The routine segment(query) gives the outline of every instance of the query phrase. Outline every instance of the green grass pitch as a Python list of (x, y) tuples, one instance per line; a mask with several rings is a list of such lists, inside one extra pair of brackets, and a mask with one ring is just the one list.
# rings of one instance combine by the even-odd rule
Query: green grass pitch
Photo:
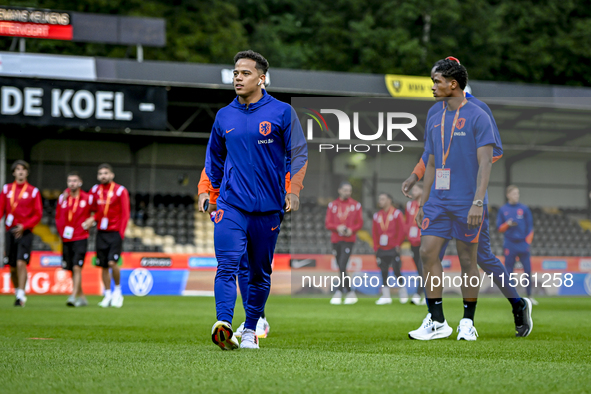
[[(123, 309), (99, 309), (97, 297), (89, 297), (91, 306), (84, 308), (66, 308), (66, 296), (30, 296), (25, 309), (12, 307), (13, 297), (1, 296), (0, 301), (0, 393), (37, 393), (60, 392), (97, 393), (189, 392), (278, 393), (344, 393), (355, 392), (378, 393), (503, 392), (522, 393), (591, 392), (591, 298), (540, 299), (540, 305), (534, 308), (534, 329), (529, 338), (515, 338), (509, 302), (502, 299), (481, 299), (477, 309), (476, 324), (480, 337), (476, 342), (457, 341), (455, 332), (449, 339), (424, 342), (408, 340), (407, 332), (418, 327), (426, 312), (425, 307), (397, 304), (376, 307), (373, 299), (362, 299), (354, 306), (330, 306), (327, 299), (304, 299), (271, 296), (267, 306), (267, 314), (271, 327), (269, 338), (260, 340), (261, 350), (223, 352), (211, 342), (210, 331), (215, 319), (213, 298), (163, 297), (126, 297)], [(445, 300), (446, 318), (453, 328), (457, 327), (462, 311), (461, 300)], [(234, 322), (236, 326), (244, 320), (244, 312), (239, 304)], [(31, 338), (54, 338), (45, 341)]]

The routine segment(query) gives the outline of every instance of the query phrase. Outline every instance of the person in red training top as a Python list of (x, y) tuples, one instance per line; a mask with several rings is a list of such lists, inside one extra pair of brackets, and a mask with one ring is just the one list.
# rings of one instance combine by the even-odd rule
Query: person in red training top
[(59, 196), (55, 215), (56, 227), (59, 235), (62, 240), (63, 249), (62, 253), (63, 257), (62, 268), (72, 272), (73, 288), (72, 294), (67, 301), (67, 306), (72, 306), (79, 307), (88, 305), (87, 301), (82, 291), (81, 276), (81, 272), (87, 251), (89, 234), (87, 220), (91, 215), (91, 211), (94, 200), (93, 195), (87, 193), (81, 190), (82, 183), (82, 179), (78, 172), (70, 172), (67, 177), (67, 184), (68, 188)]
[[(418, 274), (422, 276), (422, 262), (420, 256), (421, 231), (415, 221), (416, 216), (419, 210), (419, 203), (423, 192), (423, 188), (422, 184), (415, 184), (411, 190), (412, 200), (407, 202), (405, 214), (406, 234), (407, 238), (411, 245), (411, 250), (413, 254), (413, 258)], [(416, 293), (411, 297), (411, 303), (415, 305), (426, 305), (426, 301), (424, 297), (425, 292), (423, 287), (417, 287)], [(422, 293), (423, 298), (420, 297)]]
[[(122, 307), (123, 301), (120, 285), (120, 272), (117, 262), (120, 258), (125, 230), (130, 217), (130, 205), (128, 192), (125, 187), (112, 181), (115, 177), (112, 167), (105, 163), (98, 166), (98, 177), (99, 184), (95, 185), (91, 190), (95, 201), (94, 208), (96, 212), (94, 218), (90, 218), (88, 224), (97, 225), (98, 229), (96, 239), (97, 265), (102, 267), (102, 278), (105, 289), (104, 299), (98, 305), (102, 307)], [(113, 293), (110, 287), (111, 279), (109, 273), (110, 268), (115, 286)]]
[[(390, 265), (392, 266), (395, 277), (401, 277), (401, 271), (400, 247), (405, 237), (405, 226), (402, 212), (393, 206), (393, 200), (392, 196), (386, 193), (380, 193), (378, 200), (378, 206), (382, 209), (373, 215), (373, 226), (372, 231), (374, 247), (376, 254), (376, 260), (382, 275), (382, 295), (376, 302), (377, 305), (392, 304), (392, 299), (390, 293), (390, 287), (394, 282), (388, 282)], [(405, 287), (401, 287), (399, 292), (400, 302), (405, 304), (408, 300), (408, 295)]]
[(363, 218), (361, 204), (351, 198), (352, 190), (352, 185), (348, 182), (342, 182), (338, 190), (339, 198), (329, 204), (327, 210), (325, 221), (325, 225), (326, 229), (331, 231), (331, 241), (333, 245), (333, 250), (340, 273), (341, 281), (341, 286), (335, 293), (330, 303), (334, 305), (338, 305), (342, 303), (342, 298), (345, 294), (344, 304), (355, 304), (358, 300), (354, 291), (350, 287), (350, 279), (347, 275), (346, 270), (356, 237), (356, 233), (363, 227)]
[(16, 294), (15, 306), (24, 308), (26, 301), (25, 290), (27, 278), (27, 269), (30, 259), (33, 237), (32, 229), (38, 224), (42, 217), (42, 203), (40, 194), (38, 189), (27, 182), (27, 178), (29, 174), (29, 164), (22, 160), (16, 160), (11, 167), (12, 173), (15, 179), (13, 183), (4, 185), (0, 197), (0, 218), (5, 217), (5, 225), (6, 229), (5, 240), (4, 263), (10, 265), (11, 278)]

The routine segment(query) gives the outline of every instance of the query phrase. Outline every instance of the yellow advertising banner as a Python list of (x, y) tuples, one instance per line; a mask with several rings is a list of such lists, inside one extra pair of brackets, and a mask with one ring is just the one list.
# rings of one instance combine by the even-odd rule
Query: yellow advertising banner
[(429, 77), (395, 75), (387, 74), (385, 77), (385, 81), (388, 91), (394, 97), (418, 97), (433, 98), (432, 89), (433, 83)]

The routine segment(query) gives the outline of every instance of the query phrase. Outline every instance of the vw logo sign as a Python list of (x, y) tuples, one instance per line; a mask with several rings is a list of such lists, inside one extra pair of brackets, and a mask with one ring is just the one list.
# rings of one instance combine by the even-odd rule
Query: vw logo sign
[(148, 294), (151, 290), (154, 282), (152, 274), (147, 269), (139, 268), (132, 271), (129, 277), (128, 282), (129, 287), (132, 293), (137, 296), (144, 296)]
[(588, 295), (591, 295), (591, 274), (587, 274), (584, 281), (585, 292), (586, 291)]

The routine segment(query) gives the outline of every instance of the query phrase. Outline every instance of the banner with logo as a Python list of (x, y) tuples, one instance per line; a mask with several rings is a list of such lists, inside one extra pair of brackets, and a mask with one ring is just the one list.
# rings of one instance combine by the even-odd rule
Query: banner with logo
[(413, 76), (395, 75), (387, 74), (385, 77), (386, 86), (390, 94), (394, 97), (419, 98), (433, 98), (432, 88), (433, 84), (432, 80), (428, 77)]
[[(123, 294), (139, 296), (154, 295), (189, 295), (212, 296), (217, 263), (215, 256), (207, 255), (148, 253), (124, 253), (122, 254), (121, 283)], [(591, 257), (532, 257), (532, 268), (540, 295), (555, 296), (591, 296)], [(327, 254), (275, 254), (273, 262), (272, 294), (298, 294), (298, 287), (302, 277), (307, 275), (320, 277), (338, 274), (338, 268), (334, 256)], [(27, 294), (70, 294), (72, 290), (71, 272), (61, 269), (61, 255), (54, 252), (32, 252), (29, 268), (29, 279), (27, 285)], [(379, 273), (375, 255), (351, 255), (347, 270), (355, 277), (367, 276), (366, 282), (374, 278), (379, 281)], [(103, 293), (101, 278), (101, 269), (91, 264), (95, 257), (95, 253), (87, 253), (83, 270), (83, 291), (89, 295), (99, 295)], [(442, 262), (445, 274), (455, 279), (461, 274), (458, 256), (445, 256)], [(1, 272), (0, 294), (14, 294), (9, 269), (7, 265)], [(407, 279), (416, 274), (416, 269), (411, 256), (402, 256), (402, 272)], [(481, 295), (499, 295), (498, 289), (493, 287), (489, 277), (484, 274), (481, 289)], [(373, 296), (378, 294), (375, 287), (360, 285), (355, 288), (362, 293)], [(524, 271), (518, 261), (514, 274), (520, 278)], [(446, 291), (453, 292), (457, 290), (454, 286), (449, 286)], [(320, 290), (301, 294), (319, 294)], [(408, 289), (413, 290), (413, 284), (409, 281)], [(522, 291), (523, 287), (518, 283), (518, 291)]]
[(41, 126), (94, 127), (120, 129), (165, 129), (167, 117), (167, 93), (165, 87), (109, 84), (55, 80), (39, 80), (24, 78), (10, 78), (0, 77), (0, 123), (25, 124)]

